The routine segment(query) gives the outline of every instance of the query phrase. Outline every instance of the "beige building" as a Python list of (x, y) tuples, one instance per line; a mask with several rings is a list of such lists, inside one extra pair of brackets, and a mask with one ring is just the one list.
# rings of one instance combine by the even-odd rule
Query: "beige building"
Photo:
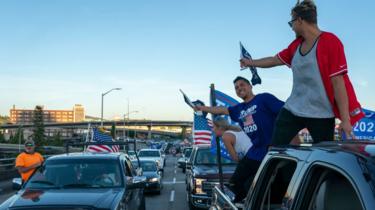
[[(43, 109), (43, 115), (44, 123), (49, 123), (70, 122), (81, 122), (85, 120), (85, 116), (84, 107), (79, 104), (75, 104), (72, 110), (47, 110)], [(14, 105), (13, 107), (10, 111), (10, 119), (11, 123), (18, 124), (29, 124), (33, 123), (33, 116), (34, 110), (21, 109), (17, 109)]]

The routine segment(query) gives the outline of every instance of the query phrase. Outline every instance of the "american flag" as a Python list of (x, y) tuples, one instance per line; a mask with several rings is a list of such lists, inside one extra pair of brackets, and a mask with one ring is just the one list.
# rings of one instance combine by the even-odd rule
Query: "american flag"
[[(111, 145), (113, 146), (105, 145), (89, 145), (86, 150), (86, 151), (91, 152), (119, 152), (119, 145)], [(93, 131), (93, 136), (92, 141), (95, 142), (113, 142), (112, 137), (109, 135), (101, 131), (96, 128), (94, 128)]]
[(212, 132), (212, 121), (207, 119), (202, 115), (198, 115), (197, 113), (194, 114), (193, 131), (193, 141), (195, 145), (206, 144), (210, 145), (211, 144)]

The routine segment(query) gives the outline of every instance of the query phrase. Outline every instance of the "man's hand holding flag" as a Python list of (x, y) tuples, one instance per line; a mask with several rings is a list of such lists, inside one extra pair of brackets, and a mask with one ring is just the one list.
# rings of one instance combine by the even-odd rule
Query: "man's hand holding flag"
[(252, 85), (262, 84), (261, 83), (261, 79), (258, 74), (257, 71), (256, 67), (252, 66), (250, 66), (246, 65), (246, 60), (250, 61), (252, 60), (251, 56), (248, 52), (244, 47), (240, 41), (240, 54), (241, 70), (243, 70), (247, 68), (249, 68), (252, 73), (252, 77), (251, 81)]

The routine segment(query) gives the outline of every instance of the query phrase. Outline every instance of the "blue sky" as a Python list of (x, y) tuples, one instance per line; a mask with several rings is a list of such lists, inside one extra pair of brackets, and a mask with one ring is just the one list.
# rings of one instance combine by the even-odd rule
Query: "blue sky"
[[(114, 1), (110, 0), (34, 0), (26, 1), (0, 1), (0, 115), (8, 115), (13, 104), (20, 108), (32, 108), (41, 103), (47, 109), (70, 109), (75, 104), (85, 105), (87, 115), (100, 116), (100, 105), (101, 93), (115, 87), (122, 87), (121, 91), (112, 92), (105, 96), (104, 117), (109, 118), (122, 115), (127, 112), (127, 101), (130, 100), (130, 111), (140, 111), (130, 116), (136, 118), (175, 120), (192, 120), (192, 112), (184, 103), (178, 89), (182, 89), (193, 99), (208, 101), (209, 85), (213, 82), (217, 89), (237, 98), (233, 89), (232, 80), (239, 75), (250, 77), (249, 71), (239, 72), (239, 41), (241, 41), (254, 58), (273, 55), (284, 48), (292, 41), (294, 34), (287, 24), (290, 19), (290, 10), (296, 1), (276, 0), (260, 1), (248, 0), (233, 1), (191, 0), (187, 1), (165, 0)], [(374, 94), (369, 91), (375, 89), (374, 80), (375, 46), (374, 2), (367, 0), (358, 2), (334, 0), (330, 1), (316, 0), (319, 24), (322, 30), (331, 31), (338, 35), (344, 44), (349, 68), (349, 74), (363, 108), (375, 109)], [(254, 93), (269, 92), (284, 100), (289, 96), (292, 85), (291, 71), (286, 67), (278, 67), (271, 69), (258, 69), (264, 84), (254, 87)]]

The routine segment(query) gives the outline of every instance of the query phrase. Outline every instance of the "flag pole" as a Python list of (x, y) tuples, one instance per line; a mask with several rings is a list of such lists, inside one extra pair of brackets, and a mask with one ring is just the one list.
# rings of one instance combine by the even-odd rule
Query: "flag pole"
[[(89, 138), (90, 130), (91, 126), (91, 122), (90, 124), (89, 122), (86, 136), (85, 142), (88, 142)], [(85, 152), (87, 148), (87, 147), (85, 144), (84, 149)]]
[[(223, 179), (222, 164), (221, 159), (221, 155), (220, 140), (218, 136), (214, 136), (216, 137), (216, 152), (218, 165), (219, 177), (220, 188), (223, 192), (224, 190)], [(210, 99), (211, 105), (212, 107), (217, 106), (216, 101), (215, 93), (215, 89), (214, 84), (211, 84), (210, 89)], [(212, 114), (212, 120), (213, 122), (216, 116), (217, 115)]]

